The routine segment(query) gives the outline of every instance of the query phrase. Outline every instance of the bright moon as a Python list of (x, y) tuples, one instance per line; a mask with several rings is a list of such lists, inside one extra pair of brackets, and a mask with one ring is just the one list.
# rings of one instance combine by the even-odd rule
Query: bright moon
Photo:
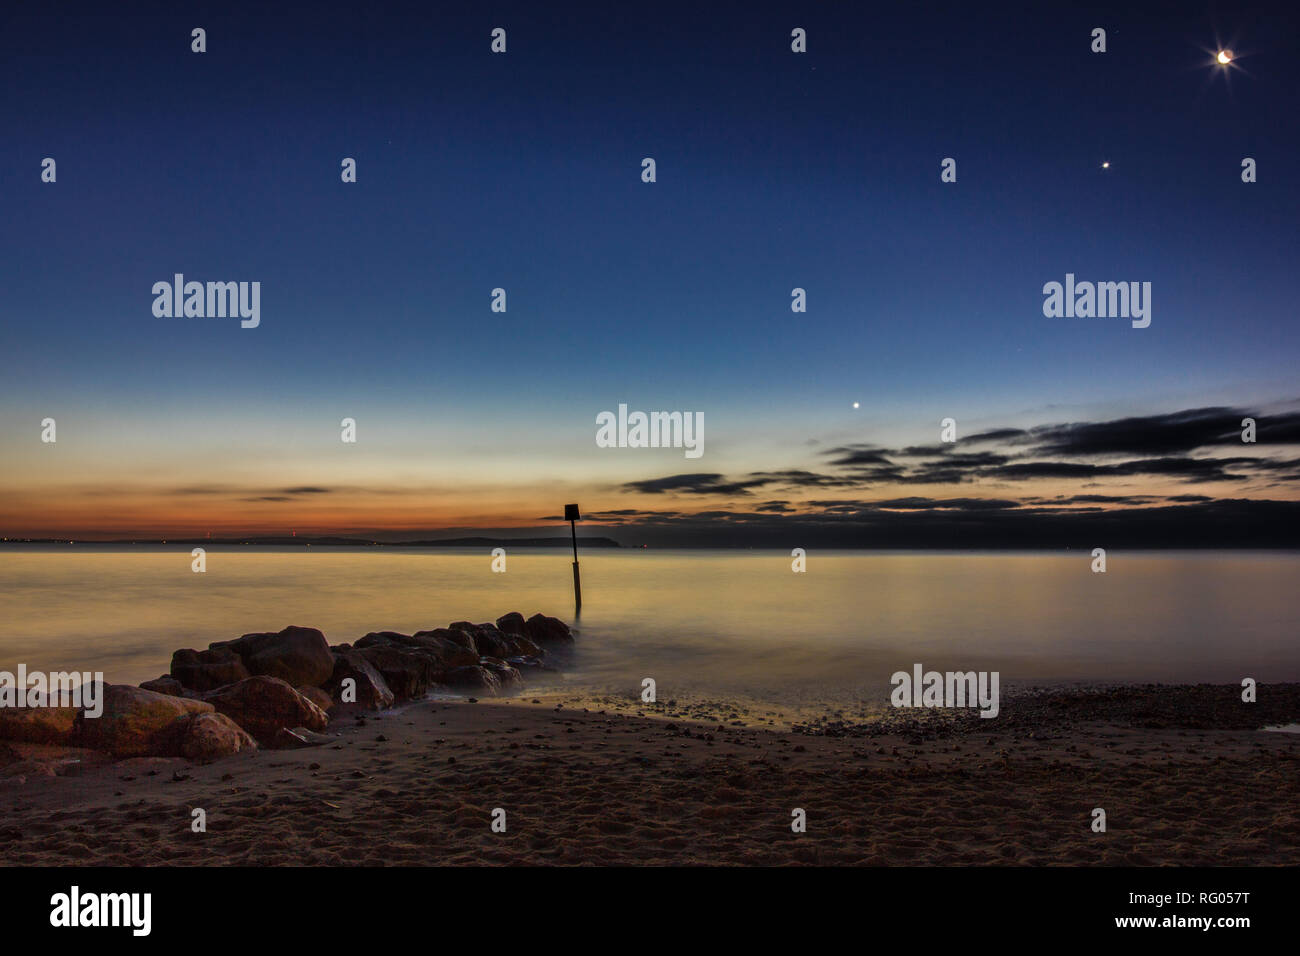
[(1102, 168), (1104, 169), (1108, 169), (1109, 167), (1109, 162), (1107, 161), (1102, 163)]
[(1231, 62), (1232, 58), (1232, 53), (1228, 50), (1218, 52), (1216, 59), (1219, 64), (1225, 65)]
[(859, 403), (854, 401), (853, 406), (854, 410), (859, 408)]

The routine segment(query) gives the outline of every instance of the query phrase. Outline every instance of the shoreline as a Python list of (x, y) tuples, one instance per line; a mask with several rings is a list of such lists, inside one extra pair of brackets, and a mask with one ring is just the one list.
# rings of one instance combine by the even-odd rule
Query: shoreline
[[(329, 724), (330, 743), (298, 750), (257, 750), (203, 765), (181, 758), (83, 759), (20, 784), (14, 763), (0, 771), (8, 808), (0, 816), (9, 865), (678, 865), (1296, 865), (1300, 854), (1300, 734), (1261, 732), (1262, 725), (1293, 723), (1300, 714), (1300, 684), (1264, 684), (1257, 704), (1242, 704), (1233, 685), (1152, 685), (1006, 696), (998, 719), (945, 711), (893, 711), (859, 720), (833, 717), (786, 730), (762, 724), (771, 717), (726, 700), (681, 700), (676, 706), (561, 692), (480, 701), (418, 700), (387, 711), (347, 716)], [(1099, 806), (1107, 812), (1108, 832), (1092, 833), (1090, 813)], [(791, 833), (791, 810), (806, 810), (807, 833)], [(191, 832), (193, 809), (205, 809), (207, 833)], [(506, 810), (506, 833), (490, 829), (495, 808)], [(40, 754), (23, 757), (33, 775)]]

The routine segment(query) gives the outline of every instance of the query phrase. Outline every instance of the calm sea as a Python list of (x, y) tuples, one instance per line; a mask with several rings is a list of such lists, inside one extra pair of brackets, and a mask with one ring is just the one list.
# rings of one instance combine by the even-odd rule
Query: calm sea
[[(578, 659), (565, 684), (637, 691), (644, 676), (656, 679), (661, 699), (676, 693), (739, 694), (776, 701), (811, 697), (843, 700), (887, 689), (890, 674), (918, 662), (928, 669), (998, 670), (1005, 686), (1023, 682), (1219, 682), (1300, 680), (1300, 554), (1223, 552), (1108, 554), (1108, 573), (1093, 574), (1089, 553), (935, 553), (811, 552), (805, 573), (793, 573), (788, 552), (599, 550), (582, 557), (583, 593)], [(210, 549), (205, 573), (192, 573), (190, 550), (64, 546), (0, 547), (0, 669), (101, 670), (110, 682), (138, 682), (166, 672), (172, 651), (293, 624), (320, 627), (331, 643), (352, 642), (372, 629), (411, 632), (460, 620), (489, 621), (510, 610), (548, 613), (573, 622), (570, 558), (564, 550), (511, 550), (505, 573), (493, 573), (488, 552), (381, 549)]]

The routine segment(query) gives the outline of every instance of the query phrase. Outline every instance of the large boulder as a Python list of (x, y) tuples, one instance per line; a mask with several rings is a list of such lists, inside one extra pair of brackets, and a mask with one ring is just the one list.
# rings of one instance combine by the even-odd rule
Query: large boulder
[(189, 720), (180, 743), (180, 754), (189, 759), (200, 762), (207, 762), (232, 755), (241, 751), (257, 749), (257, 744), (251, 736), (223, 713), (199, 713), (192, 716)]
[(329, 719), (321, 709), (298, 693), (293, 686), (278, 678), (264, 675), (258, 675), (210, 692), (203, 698), (219, 713), (224, 714), (263, 744), (272, 742), (280, 728), (292, 728), (301, 726), (318, 731), (325, 729)]
[[(460, 627), (450, 627), (448, 628), (438, 628), (431, 631), (419, 632), (423, 634), (429, 634), (442, 638), (458, 645), (464, 649), (472, 652), (477, 655), (478, 651), (474, 636), (471, 632)], [(466, 626), (473, 627), (471, 624)]]
[[(339, 703), (374, 710), (386, 709), (394, 704), (394, 695), (382, 674), (356, 649), (345, 647), (333, 648), (334, 668), (332, 676), (323, 686)], [(343, 680), (351, 678), (355, 683), (355, 699), (350, 701), (343, 700)]]
[(484, 658), (479, 665), (491, 673), (497, 678), (501, 692), (507, 694), (517, 692), (523, 688), (524, 682), (521, 672), (508, 662), (493, 658)]
[(329, 693), (318, 687), (304, 685), (296, 688), (299, 694), (316, 705), (323, 711), (327, 713), (334, 707), (335, 701)]
[(557, 618), (546, 616), (539, 613), (529, 618), (526, 623), (529, 638), (535, 643), (543, 647), (549, 644), (573, 644), (573, 637), (569, 627)]
[(171, 663), (170, 676), (184, 687), (201, 692), (236, 682), (251, 676), (241, 657), (230, 648), (214, 646), (207, 650), (180, 649), (174, 652)]
[(185, 696), (185, 687), (179, 680), (167, 674), (153, 680), (142, 682), (139, 686), (143, 689), (172, 696)]
[(480, 656), (504, 658), (515, 652), (508, 637), (494, 624), (477, 624), (474, 631), (475, 641)]
[(421, 631), (409, 638), (409, 646), (421, 651), (425, 651), (432, 655), (443, 670), (477, 663), (480, 653), (474, 646), (467, 646), (467, 642), (454, 640), (449, 634), (455, 633), (464, 636), (462, 632), (443, 632), (447, 629), (438, 629), (434, 631)]
[(390, 644), (407, 644), (410, 640), (410, 635), (392, 631), (369, 632), (357, 641), (354, 646), (360, 648)]
[(381, 674), (388, 687), (398, 699), (408, 699), (422, 696), (441, 673), (442, 669), (432, 654), (414, 648), (392, 643), (384, 643), (358, 648), (357, 653)]
[(501, 683), (497, 675), (486, 667), (479, 665), (473, 665), (454, 668), (447, 672), (443, 682), (457, 691), (478, 693), (487, 696), (498, 696), (501, 692)]
[(527, 631), (525, 619), (519, 612), (510, 612), (497, 619), (496, 625), (499, 630), (508, 635), (518, 635), (527, 636)]
[(211, 703), (158, 693), (128, 685), (103, 685), (103, 711), (98, 718), (83, 714), (78, 724), (80, 745), (108, 752), (118, 757), (156, 756), (167, 757), (179, 756), (191, 715), (213, 712), (214, 707)]
[(507, 637), (511, 646), (512, 653), (510, 656), (540, 657), (545, 654), (545, 650), (525, 635), (508, 634)]
[(76, 707), (48, 707), (0, 707), (0, 739), (28, 743), (66, 746), (70, 744), (74, 735), (76, 722), (80, 709)]
[(209, 649), (227, 648), (239, 656), (250, 675), (276, 677), (294, 686), (302, 685), (319, 686), (329, 679), (333, 671), (334, 663), (328, 644), (322, 632), (314, 628), (291, 626), (277, 632), (255, 633), (245, 635), (234, 641), (213, 643)]

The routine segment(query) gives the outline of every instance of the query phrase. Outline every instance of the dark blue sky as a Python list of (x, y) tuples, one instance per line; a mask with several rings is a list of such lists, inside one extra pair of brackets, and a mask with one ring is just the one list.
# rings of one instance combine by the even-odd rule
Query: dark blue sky
[[(1057, 406), (1102, 418), (1295, 399), (1298, 109), (1294, 26), (1284, 5), (1171, 5), (752, 4), (552, 5), (313, 4), (294, 12), (226, 3), (121, 14), (54, 15), (46, 5), (9, 5), (1, 16), (0, 256), (3, 260), (4, 448), (26, 447), (33, 415), (105, 423), (137, 445), (168, 421), (197, 454), (256, 455), (248, 422), (310, 435), (358, 409), (400, 441), (415, 423), (446, 422), (478, 471), (498, 456), (490, 439), (537, 438), (514, 466), (544, 458), (559, 481), (570, 453), (588, 455), (594, 413), (617, 405), (706, 410), (720, 470), (799, 465), (770, 455), (805, 440), (902, 441), (948, 414), (986, 423), (1023, 424)], [(150, 286), (180, 271), (190, 279), (261, 281), (262, 326), (245, 331), (229, 319), (154, 319)], [(1069, 272), (1084, 279), (1152, 282), (1152, 327), (1135, 331), (1122, 319), (1044, 319), (1041, 286)], [(627, 462), (627, 479), (681, 467), (660, 458)], [(15, 452), (23, 482), (43, 480), (28, 451)], [(1228, 71), (1209, 65), (1220, 43), (1240, 54)], [(507, 288), (509, 313), (489, 313), (489, 291)], [(806, 316), (788, 309), (793, 286), (809, 290)], [(807, 29), (809, 53), (790, 53), (790, 29)], [(342, 157), (358, 159), (358, 183), (339, 182)], [(1240, 182), (1242, 157), (1258, 159), (1259, 183)], [(940, 183), (940, 159), (957, 158), (958, 183)], [(508, 30), (508, 54), (491, 55), (489, 32)], [(1092, 27), (1107, 29), (1108, 53), (1089, 52)], [(189, 52), (193, 26), (207, 29), (208, 53)], [(39, 182), (44, 156), (58, 160), (58, 183)], [(640, 182), (642, 157), (657, 159), (658, 183)]]

